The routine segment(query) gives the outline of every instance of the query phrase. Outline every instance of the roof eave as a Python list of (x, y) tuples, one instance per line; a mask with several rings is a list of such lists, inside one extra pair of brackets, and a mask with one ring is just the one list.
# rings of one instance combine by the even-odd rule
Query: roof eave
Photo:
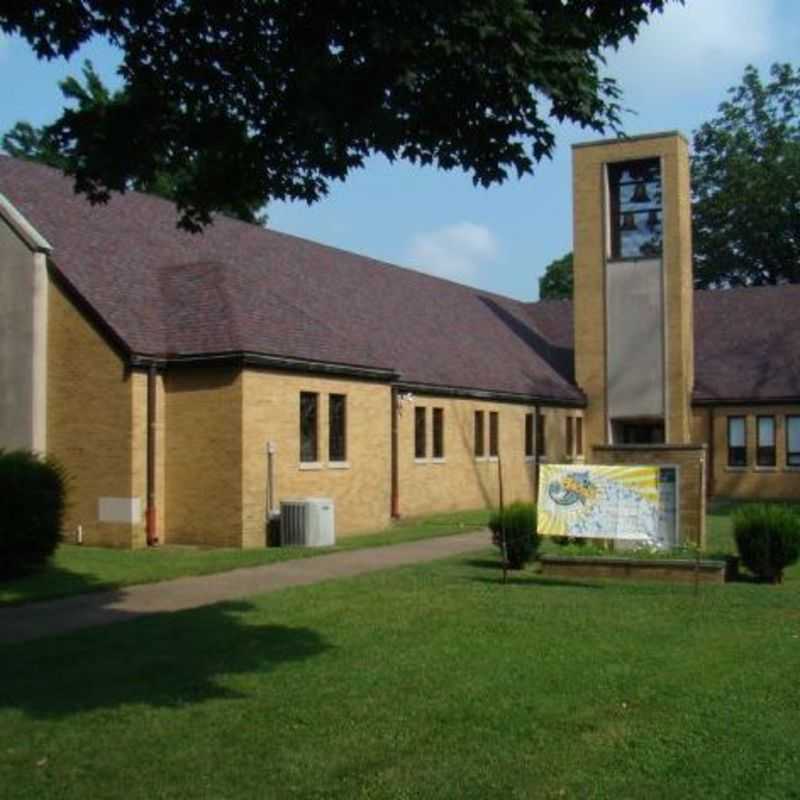
[(33, 252), (48, 254), (52, 252), (52, 247), (49, 243), (11, 202), (0, 192), (0, 216)]

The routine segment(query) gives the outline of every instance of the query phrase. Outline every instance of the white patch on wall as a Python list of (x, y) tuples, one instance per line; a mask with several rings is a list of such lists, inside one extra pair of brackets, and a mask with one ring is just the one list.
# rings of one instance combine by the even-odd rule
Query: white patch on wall
[(460, 282), (474, 283), (478, 277), (482, 266), (495, 260), (499, 251), (499, 246), (494, 236), (486, 226), (466, 221), (446, 225), (434, 230), (415, 234), (408, 249), (406, 262), (423, 271), (436, 276)]
[(139, 497), (128, 498), (100, 497), (98, 501), (98, 518), (99, 522), (118, 523), (137, 524), (141, 522), (141, 501)]

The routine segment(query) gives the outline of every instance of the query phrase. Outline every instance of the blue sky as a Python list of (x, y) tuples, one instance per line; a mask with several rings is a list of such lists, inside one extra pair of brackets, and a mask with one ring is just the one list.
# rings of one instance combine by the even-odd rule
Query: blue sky
[[(538, 280), (548, 263), (571, 249), (570, 144), (598, 137), (570, 126), (558, 127), (555, 157), (539, 166), (536, 174), (489, 189), (475, 188), (467, 175), (371, 159), (365, 169), (352, 173), (345, 183), (334, 185), (327, 198), (310, 207), (302, 203), (273, 203), (269, 209), (269, 227), (525, 300), (538, 296)], [(747, 63), (758, 65), (764, 75), (774, 61), (795, 62), (800, 43), (800, 4), (793, 0), (687, 0), (686, 6), (671, 5), (663, 15), (655, 15), (636, 41), (609, 55), (607, 71), (618, 80), (624, 91), (624, 104), (634, 112), (625, 116), (625, 129), (628, 134), (677, 129), (689, 135), (703, 122), (713, 116), (728, 87), (738, 84)], [(69, 74), (77, 74), (86, 57), (111, 84), (120, 55), (102, 42), (93, 42), (69, 61), (39, 62), (23, 41), (0, 35), (0, 133), (22, 118), (39, 125), (54, 120), (63, 105), (57, 82)]]

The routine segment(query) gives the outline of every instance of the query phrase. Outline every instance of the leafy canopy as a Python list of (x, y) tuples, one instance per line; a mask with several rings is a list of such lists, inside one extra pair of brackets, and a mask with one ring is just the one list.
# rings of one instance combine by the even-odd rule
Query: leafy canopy
[[(61, 150), (59, 142), (52, 126), (38, 128), (25, 121), (19, 121), (0, 138), (0, 146), (10, 155), (39, 162), (65, 171), (69, 169), (69, 160)], [(66, 98), (75, 100), (79, 108), (94, 102), (108, 102), (112, 97), (93, 68), (91, 62), (86, 62), (83, 70), (85, 87), (73, 78), (69, 78), (60, 85)], [(145, 179), (132, 179), (126, 188), (151, 194), (176, 202), (180, 182), (185, 176), (166, 167)], [(233, 208), (220, 206), (217, 210), (246, 222), (263, 225), (267, 223), (267, 216), (257, 205), (249, 206), (245, 203), (239, 203)]]
[(619, 90), (613, 81), (600, 75), (603, 49), (634, 37), (651, 12), (660, 11), (668, 0), (458, 0), (451, 2), (367, 0), (242, 0), (236, 3), (204, 3), (191, 0), (33, 0), (0, 4), (0, 30), (22, 35), (43, 59), (70, 55), (96, 34), (122, 49), (122, 92), (102, 95), (76, 81), (69, 88), (78, 105), (66, 109), (51, 129), (79, 190), (98, 202), (136, 182), (148, 184), (164, 172), (175, 176), (175, 194), (185, 228), (206, 224), (213, 210), (253, 208), (273, 198), (315, 201), (372, 153), (448, 169), (462, 167), (483, 187), (532, 172), (536, 162), (551, 154), (554, 144), (552, 120), (565, 120), (599, 131), (619, 125)]
[(774, 64), (770, 71), (771, 81), (763, 83), (755, 66), (747, 66), (741, 85), (729, 90), (729, 99), (720, 105), (717, 116), (702, 125), (695, 134), (692, 163), (693, 205), (693, 240), (695, 252), (695, 284), (699, 287), (719, 287), (800, 282), (800, 71), (787, 64)]
[(569, 252), (560, 258), (553, 261), (546, 267), (544, 275), (539, 280), (539, 296), (542, 300), (565, 299), (571, 299), (573, 292), (573, 253)]

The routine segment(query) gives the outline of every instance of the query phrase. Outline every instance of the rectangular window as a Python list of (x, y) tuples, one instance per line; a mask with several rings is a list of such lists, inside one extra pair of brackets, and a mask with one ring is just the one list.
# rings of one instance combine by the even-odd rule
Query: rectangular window
[(800, 416), (786, 416), (786, 460), (787, 466), (800, 467)]
[(537, 457), (541, 458), (546, 456), (546, 416), (542, 415), (539, 415), (537, 420), (536, 431), (536, 451)]
[(490, 412), (489, 425), (490, 423), (489, 438), (489, 454), (492, 458), (498, 456), (499, 444), (499, 416), (498, 412)]
[(333, 462), (343, 462), (347, 461), (346, 442), (346, 395), (332, 394), (329, 397), (329, 460)]
[(628, 161), (609, 165), (608, 174), (610, 209), (610, 256), (612, 260), (659, 257), (662, 249), (662, 196), (660, 164), (658, 157), (635, 161)]
[(533, 457), (534, 453), (534, 414), (530, 413), (525, 415), (525, 432), (524, 436), (525, 456), (528, 457)]
[(442, 408), (433, 408), (433, 458), (441, 459), (444, 458), (444, 412)]
[(573, 451), (574, 445), (573, 417), (567, 416), (565, 420), (566, 424), (566, 455), (571, 457), (574, 453)]
[(768, 467), (776, 466), (775, 430), (775, 418), (772, 416), (757, 416), (757, 441), (756, 462), (757, 466)]
[(416, 459), (425, 459), (427, 448), (426, 437), (426, 407), (415, 407), (414, 453)]
[(485, 453), (484, 444), (484, 411), (475, 411), (474, 416), (474, 455), (477, 457), (483, 457)]
[(577, 456), (583, 456), (583, 421), (582, 417), (575, 417), (575, 430), (576, 452)]
[(300, 392), (300, 462), (318, 462), (318, 397), (317, 393)]
[(734, 467), (745, 467), (747, 463), (746, 430), (746, 418), (743, 416), (730, 416), (728, 419), (728, 465)]

